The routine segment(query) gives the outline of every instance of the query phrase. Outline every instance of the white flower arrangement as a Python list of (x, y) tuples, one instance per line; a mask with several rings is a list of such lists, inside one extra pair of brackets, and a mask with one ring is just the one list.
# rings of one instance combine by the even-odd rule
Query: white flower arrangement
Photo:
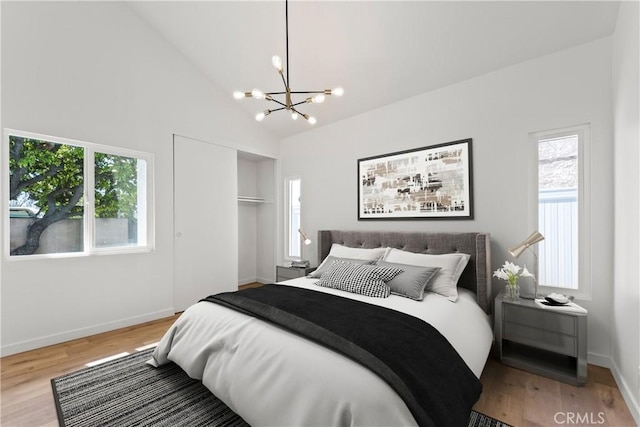
[(507, 281), (509, 286), (513, 288), (517, 287), (518, 279), (521, 277), (529, 277), (535, 280), (535, 276), (529, 272), (526, 266), (522, 267), (508, 261), (505, 261), (504, 265), (500, 268), (493, 272), (493, 276), (503, 280)]

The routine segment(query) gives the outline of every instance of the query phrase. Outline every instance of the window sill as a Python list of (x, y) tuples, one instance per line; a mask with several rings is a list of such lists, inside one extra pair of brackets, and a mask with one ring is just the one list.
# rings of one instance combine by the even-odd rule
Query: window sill
[(25, 261), (47, 260), (52, 259), (81, 258), (94, 256), (117, 255), (127, 255), (145, 253), (150, 253), (154, 251), (154, 248), (150, 246), (146, 246), (142, 247), (137, 247), (133, 248), (125, 247), (102, 249), (96, 249), (92, 251), (82, 252), (74, 252), (27, 255), (17, 256), (5, 255), (5, 260), (13, 262), (14, 261), (20, 262)]

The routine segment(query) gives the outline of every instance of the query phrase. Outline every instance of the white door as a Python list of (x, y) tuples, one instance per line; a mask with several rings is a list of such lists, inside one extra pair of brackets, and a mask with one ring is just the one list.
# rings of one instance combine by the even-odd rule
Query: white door
[(237, 227), (238, 221), (237, 198), (237, 150), (175, 135), (174, 140), (174, 302), (176, 311), (182, 311), (206, 296), (220, 292), (237, 290), (238, 280), (238, 244)]

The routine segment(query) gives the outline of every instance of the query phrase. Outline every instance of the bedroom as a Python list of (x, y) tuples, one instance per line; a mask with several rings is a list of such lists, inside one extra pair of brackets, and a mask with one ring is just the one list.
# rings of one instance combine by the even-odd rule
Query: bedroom
[[(2, 128), (17, 129), (153, 153), (155, 165), (155, 250), (150, 253), (53, 259), (21, 262), (2, 260), (2, 353), (9, 354), (172, 315), (174, 311), (172, 134), (225, 144), (278, 161), (278, 178), (300, 174), (303, 181), (303, 226), (312, 234), (319, 229), (387, 229), (401, 231), (435, 230), (491, 232), (494, 270), (509, 256), (505, 250), (530, 232), (527, 220), (527, 178), (519, 163), (508, 159), (523, 159), (529, 133), (588, 123), (592, 123), (593, 159), (600, 159), (593, 171), (592, 192), (599, 200), (592, 205), (591, 257), (601, 268), (593, 271), (591, 299), (579, 302), (589, 309), (588, 361), (611, 369), (630, 409), (638, 421), (639, 383), (638, 286), (630, 286), (638, 275), (638, 226), (637, 67), (631, 60), (637, 57), (637, 3), (622, 2), (613, 14), (607, 13), (606, 31), (594, 38), (496, 68), (437, 89), (405, 95), (393, 103), (295, 136), (281, 137), (266, 129), (230, 97), (231, 91), (244, 88), (222, 88), (213, 83), (129, 7), (118, 3), (2, 3)], [(475, 220), (467, 221), (357, 222), (355, 191), (328, 191), (355, 184), (356, 159), (472, 137), (474, 142)], [(268, 63), (274, 49), (267, 49), (264, 59), (257, 59), (252, 71), (256, 78), (278, 79)], [(318, 118), (356, 96), (343, 80), (336, 83), (345, 85), (346, 96), (316, 107)], [(269, 28), (282, 32), (280, 13)], [(278, 212), (276, 235), (282, 236), (283, 219)], [(304, 258), (316, 260), (315, 248), (312, 244)], [(274, 254), (284, 253), (284, 244), (280, 236)], [(273, 264), (284, 260), (278, 254), (267, 270), (273, 275)]]

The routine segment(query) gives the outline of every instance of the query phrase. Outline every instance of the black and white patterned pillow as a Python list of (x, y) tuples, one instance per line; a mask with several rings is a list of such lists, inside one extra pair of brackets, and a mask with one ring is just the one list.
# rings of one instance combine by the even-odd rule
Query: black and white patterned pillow
[(334, 261), (329, 269), (321, 277), (317, 284), (319, 286), (332, 288), (373, 297), (385, 298), (390, 295), (390, 289), (386, 282), (392, 279), (403, 271), (399, 268), (375, 266), (375, 265), (358, 264), (341, 261)]

